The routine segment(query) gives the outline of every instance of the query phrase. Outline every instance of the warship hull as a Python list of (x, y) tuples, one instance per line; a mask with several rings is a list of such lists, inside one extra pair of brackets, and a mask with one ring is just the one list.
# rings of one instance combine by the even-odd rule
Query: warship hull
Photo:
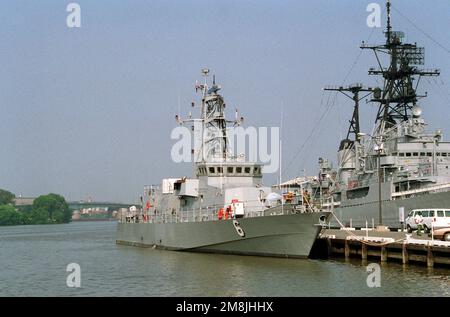
[[(404, 216), (406, 219), (407, 213), (413, 209), (440, 208), (450, 208), (450, 191), (446, 191), (444, 192), (430, 193), (408, 198), (384, 201), (382, 201), (382, 219), (383, 225), (387, 226), (392, 229), (400, 229), (401, 225), (399, 208), (404, 206)], [(374, 201), (369, 203), (363, 203), (357, 204), (356, 201), (353, 205), (342, 206), (335, 208), (335, 213), (342, 223), (347, 226), (351, 225), (356, 228), (365, 228), (367, 223), (368, 227), (372, 227), (372, 218), (376, 227), (378, 223), (379, 215), (379, 208), (378, 201)], [(332, 221), (332, 226), (338, 226), (337, 222)]]
[(200, 252), (280, 257), (307, 258), (315, 241), (322, 227), (319, 223), (322, 215), (322, 222), (331, 215), (327, 212), (315, 212), (313, 213), (302, 213), (255, 217), (238, 219), (239, 225), (243, 232), (239, 234), (232, 220), (224, 220), (197, 222), (165, 223), (118, 223), (116, 244), (181, 251)]

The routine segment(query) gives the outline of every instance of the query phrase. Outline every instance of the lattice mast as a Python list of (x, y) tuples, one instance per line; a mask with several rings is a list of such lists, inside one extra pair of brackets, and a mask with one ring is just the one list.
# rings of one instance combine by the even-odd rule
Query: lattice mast
[[(200, 84), (196, 83), (195, 88), (196, 92), (200, 91), (202, 96), (200, 114), (200, 118), (194, 120), (190, 112), (189, 119), (183, 120), (177, 115), (175, 120), (181, 125), (187, 122), (193, 123), (192, 129), (194, 132), (194, 146), (193, 153), (195, 162), (224, 162), (230, 156), (229, 141), (227, 135), (227, 126), (231, 123), (236, 126), (242, 124), (243, 117), (238, 118), (238, 110), (235, 111), (235, 120), (227, 120), (225, 117), (225, 109), (226, 105), (222, 96), (219, 92), (222, 86), (216, 84), (214, 75), (211, 87), (208, 83), (209, 69), (205, 69), (201, 70), (204, 77), (204, 83)], [(195, 107), (195, 103), (192, 101), (192, 107)]]
[[(384, 131), (400, 122), (405, 121), (412, 117), (411, 111), (419, 99), (427, 96), (417, 94), (417, 89), (422, 76), (437, 76), (440, 74), (439, 70), (424, 70), (417, 67), (417, 65), (424, 65), (424, 48), (416, 46), (418, 44), (401, 43), (404, 36), (404, 32), (392, 31), (391, 20), (391, 1), (387, 0), (386, 8), (387, 12), (387, 25), (385, 33), (386, 43), (382, 45), (368, 45), (363, 42), (360, 49), (370, 49), (373, 51), (378, 63), (378, 68), (369, 68), (369, 75), (373, 75), (382, 76), (384, 81), (383, 88), (375, 88), (371, 101), (379, 104), (376, 120), (375, 135), (382, 135)], [(389, 67), (383, 67), (380, 57), (380, 52), (389, 55)]]

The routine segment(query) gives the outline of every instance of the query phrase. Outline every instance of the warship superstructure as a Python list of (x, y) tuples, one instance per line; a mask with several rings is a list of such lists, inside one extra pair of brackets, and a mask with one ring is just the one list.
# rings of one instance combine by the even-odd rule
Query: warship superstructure
[(320, 230), (330, 217), (330, 213), (310, 204), (300, 195), (283, 196), (262, 185), (263, 165), (253, 162), (248, 162), (242, 155), (232, 155), (227, 130), (228, 125), (240, 125), (243, 120), (236, 115), (235, 120), (226, 120), (225, 115), (225, 104), (223, 96), (219, 92), (221, 87), (214, 82), (210, 86), (208, 82), (209, 69), (203, 69), (205, 80), (203, 84), (196, 84), (196, 91), (201, 91), (200, 118), (183, 120), (177, 114), (176, 118), (179, 124), (191, 123), (195, 142), (192, 153), (194, 157), (194, 177), (190, 178), (184, 177), (164, 179), (160, 186), (145, 186), (141, 209), (118, 222), (116, 243), (145, 247), (184, 251), (208, 252), (283, 257), (307, 257)]
[[(348, 86), (327, 87), (324, 89), (343, 93), (354, 101), (354, 110), (346, 138), (341, 141), (338, 152), (338, 169), (334, 172), (327, 160), (320, 159), (320, 169), (321, 181), (316, 183), (316, 187), (334, 199), (335, 213), (347, 226), (362, 227), (374, 225), (387, 226), (392, 229), (401, 228), (405, 217), (410, 210), (416, 208), (450, 208), (450, 142), (443, 142), (443, 131), (439, 129), (431, 133), (426, 131), (427, 124), (423, 118), (421, 105), (427, 94), (418, 94), (418, 87), (423, 77), (441, 75), (438, 69), (426, 70), (419, 67), (424, 64), (424, 48), (404, 42), (404, 33), (391, 30), (391, 2), (387, 0), (387, 26), (385, 31), (386, 43), (379, 45), (369, 45), (363, 42), (360, 49), (371, 50), (375, 55), (378, 66), (369, 70), (369, 75), (381, 76), (384, 87), (364, 87), (361, 83)], [(367, 97), (369, 101), (378, 105), (378, 109), (372, 133), (364, 133), (360, 130), (359, 111), (359, 101)], [(383, 60), (387, 57), (389, 61), (387, 66), (383, 66)]]

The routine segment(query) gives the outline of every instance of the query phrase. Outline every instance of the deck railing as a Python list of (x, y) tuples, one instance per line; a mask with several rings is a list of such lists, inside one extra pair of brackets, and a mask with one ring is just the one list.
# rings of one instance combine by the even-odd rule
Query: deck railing
[[(178, 223), (193, 222), (216, 221), (220, 219), (218, 213), (220, 208), (224, 208), (223, 220), (236, 218), (234, 214), (229, 214), (227, 219), (225, 211), (227, 209), (222, 205), (212, 205), (199, 208), (191, 209), (184, 209), (177, 211), (164, 210), (164, 211), (155, 210), (146, 212), (138, 211), (134, 213), (128, 212), (125, 214), (121, 214), (120, 222), (147, 223)], [(266, 212), (269, 208), (278, 207), (282, 208), (275, 209), (271, 215), (278, 214), (285, 214), (309, 212), (316, 210), (314, 206), (310, 205), (294, 204), (296, 205), (280, 203), (269, 206), (264, 205), (259, 201), (248, 201), (244, 203), (244, 218), (260, 217), (268, 214)]]

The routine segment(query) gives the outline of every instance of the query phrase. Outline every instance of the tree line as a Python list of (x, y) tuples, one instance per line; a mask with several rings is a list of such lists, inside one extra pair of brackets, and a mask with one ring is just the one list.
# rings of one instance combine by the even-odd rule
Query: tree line
[(67, 223), (71, 221), (72, 212), (69, 207), (63, 196), (57, 194), (51, 193), (47, 195), (41, 195), (34, 200), (32, 205), (24, 206), (15, 206), (14, 200), (16, 195), (6, 190), (0, 189), (0, 226), (13, 225), (44, 224), (52, 224)]

